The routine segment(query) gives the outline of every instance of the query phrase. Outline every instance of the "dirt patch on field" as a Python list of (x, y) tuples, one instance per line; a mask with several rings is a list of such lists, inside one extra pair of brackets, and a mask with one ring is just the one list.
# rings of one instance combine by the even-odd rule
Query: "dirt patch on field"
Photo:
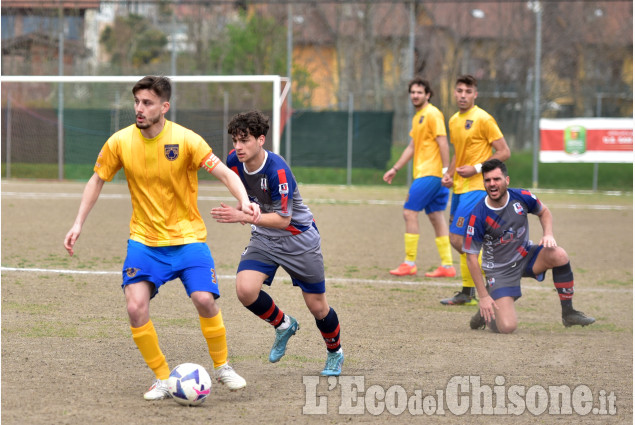
[[(340, 316), (345, 354), (344, 377), (336, 379), (317, 378), (326, 358), (324, 344), (297, 288), (280, 272), (270, 291), (279, 306), (301, 322), (301, 331), (291, 339), (287, 354), (277, 365), (267, 361), (274, 331), (240, 305), (233, 290), (236, 263), (250, 235), (247, 226), (221, 225), (207, 219), (210, 245), (221, 280), (221, 305), (227, 329), (231, 364), (249, 383), (245, 390), (234, 393), (216, 384), (208, 401), (198, 408), (185, 408), (169, 400), (147, 403), (141, 396), (154, 379), (131, 339), (118, 272), (124, 259), (130, 209), (126, 186), (107, 183), (77, 245), (75, 258), (68, 258), (61, 243), (76, 213), (83, 184), (2, 182), (2, 423), (7, 424), (166, 424), (199, 422), (226, 423), (402, 423), (427, 421), (431, 423), (632, 423), (633, 300), (632, 296), (633, 230), (632, 197), (539, 195), (554, 211), (556, 239), (569, 252), (576, 280), (575, 306), (598, 319), (596, 325), (564, 329), (560, 322), (559, 303), (549, 273), (546, 282), (523, 281), (523, 297), (518, 301), (519, 331), (508, 336), (469, 330), (468, 323), (475, 307), (443, 307), (438, 301), (459, 288), (459, 278), (441, 281), (419, 277), (396, 279), (387, 273), (403, 259), (402, 188), (302, 187), (302, 192), (314, 212), (321, 233), (327, 270), (327, 297)], [(193, 361), (212, 368), (195, 310), (178, 281), (166, 285), (151, 305), (151, 315), (170, 366)], [(419, 260), (420, 276), (439, 262), (430, 226), (422, 216)], [(552, 414), (540, 397), (549, 393), (549, 386), (573, 392), (573, 413)], [(201, 188), (201, 210), (206, 212), (228, 195), (221, 187), (212, 185)], [(506, 415), (481, 415), (477, 397)], [(532, 234), (539, 235), (539, 223), (533, 220)], [(523, 390), (522, 404), (513, 396)], [(482, 391), (471, 399), (479, 384)], [(491, 389), (494, 401), (486, 402)]]

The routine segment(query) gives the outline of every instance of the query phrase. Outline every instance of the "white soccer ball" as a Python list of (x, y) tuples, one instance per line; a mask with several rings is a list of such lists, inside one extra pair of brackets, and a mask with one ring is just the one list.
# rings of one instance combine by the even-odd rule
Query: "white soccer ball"
[(168, 390), (173, 399), (178, 403), (183, 405), (192, 406), (199, 405), (204, 402), (211, 392), (212, 381), (208, 373), (205, 368), (197, 364), (191, 363), (185, 363), (177, 366), (172, 370), (168, 379)]

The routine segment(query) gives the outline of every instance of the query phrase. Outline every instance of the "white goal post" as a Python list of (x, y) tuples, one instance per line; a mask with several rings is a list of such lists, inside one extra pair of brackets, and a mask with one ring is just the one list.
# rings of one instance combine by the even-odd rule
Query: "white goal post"
[[(247, 75), (185, 76), (181, 75), (175, 76), (166, 75), (174, 83), (270, 83), (272, 87), (271, 140), (274, 153), (280, 153), (280, 142), (282, 130), (282, 124), (286, 117), (281, 116), (282, 108), (286, 98), (290, 93), (289, 78), (276, 75)], [(6, 89), (4, 83), (60, 83), (58, 93), (58, 152), (59, 178), (63, 179), (64, 154), (64, 133), (62, 128), (64, 119), (63, 115), (64, 105), (64, 96), (61, 88), (66, 84), (97, 83), (137, 83), (144, 75), (134, 76), (0, 76), (0, 81)], [(174, 108), (178, 108), (178, 94), (173, 102)], [(178, 93), (178, 85), (174, 92)]]

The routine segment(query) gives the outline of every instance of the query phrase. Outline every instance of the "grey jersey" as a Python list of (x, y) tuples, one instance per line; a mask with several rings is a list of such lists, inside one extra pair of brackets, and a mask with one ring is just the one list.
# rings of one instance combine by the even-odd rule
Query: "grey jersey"
[(291, 221), (287, 229), (278, 229), (252, 225), (252, 234), (257, 235), (262, 235), (270, 237), (275, 237), (296, 235), (304, 232), (310, 228), (315, 227), (313, 216), (309, 208), (304, 204), (295, 179), (288, 165), (281, 156), (269, 151), (265, 151), (266, 155), (262, 166), (254, 172), (248, 172), (239, 160), (234, 152), (230, 153), (227, 160), (228, 167), (238, 174), (244, 185), (251, 201), (255, 202), (260, 206), (262, 213), (270, 213), (274, 212), (284, 217), (291, 217)]
[(528, 213), (537, 214), (543, 209), (541, 202), (528, 190), (509, 188), (508, 192), (509, 196), (506, 205), (497, 209), (488, 206), (485, 198), (476, 205), (470, 216), (463, 248), (465, 253), (477, 254), (483, 249), (482, 268), (488, 276), (513, 268), (526, 257), (530, 249), (528, 218)]

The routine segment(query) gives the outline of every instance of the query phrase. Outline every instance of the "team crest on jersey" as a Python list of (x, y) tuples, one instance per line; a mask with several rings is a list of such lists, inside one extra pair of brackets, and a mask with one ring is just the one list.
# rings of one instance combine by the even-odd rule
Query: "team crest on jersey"
[(464, 217), (459, 217), (457, 220), (456, 226), (460, 228), (462, 228), (464, 223)]
[(524, 214), (524, 210), (522, 206), (519, 202), (517, 202), (513, 204), (514, 210), (518, 215), (522, 215)]
[(421, 115), (419, 120), (419, 124), (421, 124), (423, 121), (425, 117), (424, 115)]
[(473, 123), (473, 120), (466, 120), (465, 125), (465, 129), (468, 130), (472, 127)]
[(495, 278), (491, 277), (493, 278), (489, 278), (488, 277), (487, 282), (490, 287), (493, 286), (494, 286), (495, 282)]
[(179, 145), (177, 144), (168, 144), (164, 145), (164, 154), (166, 158), (170, 161), (173, 161), (177, 159), (179, 155)]
[(131, 278), (136, 276), (136, 275), (140, 269), (138, 268), (127, 268), (125, 271), (126, 275)]
[(288, 195), (289, 190), (288, 187), (288, 183), (283, 183), (279, 184), (279, 193), (282, 195)]
[(474, 236), (475, 230), (474, 232), (474, 227), (468, 225), (467, 230), (467, 235), (472, 236)]
[(265, 192), (268, 190), (268, 183), (267, 178), (262, 178), (261, 181), (261, 185), (260, 183), (261, 189), (264, 193)]

